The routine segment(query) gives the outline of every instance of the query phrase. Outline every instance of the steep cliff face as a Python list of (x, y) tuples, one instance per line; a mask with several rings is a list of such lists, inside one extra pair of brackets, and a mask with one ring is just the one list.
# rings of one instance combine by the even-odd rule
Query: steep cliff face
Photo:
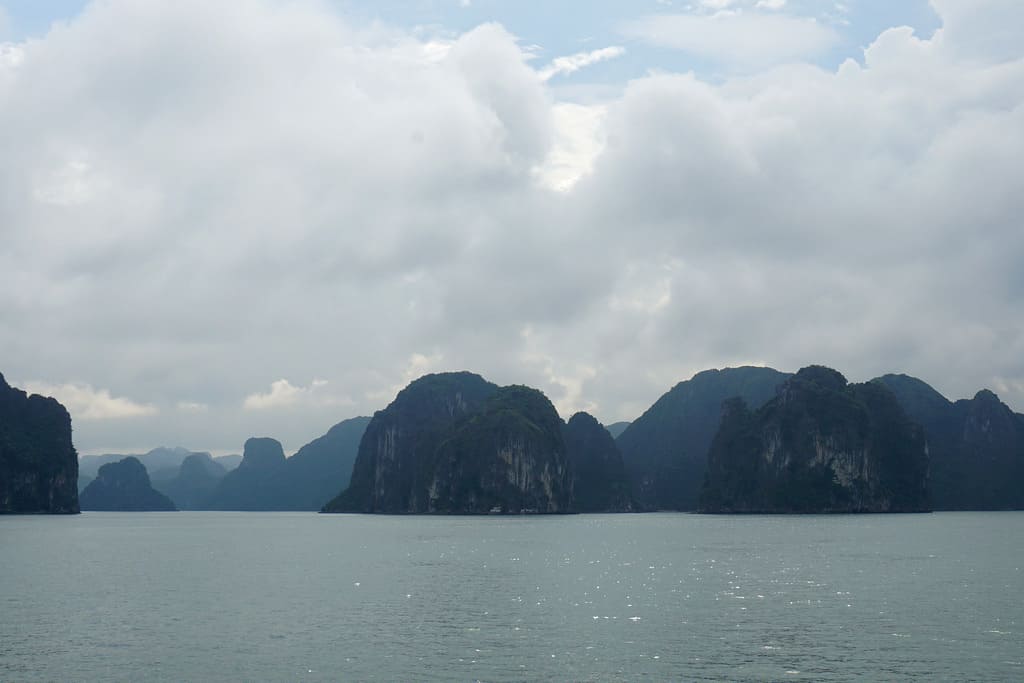
[(394, 513), (425, 512), (430, 510), (429, 483), (434, 479), (436, 451), (456, 423), (479, 410), (487, 398), (497, 391), (497, 386), (472, 373), (459, 372), (427, 375), (416, 380), (400, 392), (391, 404), (373, 416), (362, 437), (348, 488), (325, 506), (324, 510), (330, 512), (383, 512)]
[(229, 472), (221, 479), (210, 498), (206, 509), (250, 511), (267, 509), (265, 501), (275, 496), (279, 486), (279, 482), (285, 468), (285, 457), (281, 443), (271, 437), (249, 438), (245, 443), (242, 462), (236, 469)]
[(522, 386), (510, 386), (499, 389), (483, 403), (479, 411), (457, 424), (438, 447), (424, 478), (427, 490), (414, 496), (415, 501), (426, 499), (426, 511), (443, 513), (530, 512), (567, 512), (571, 506), (571, 484), (565, 446), (561, 434), (562, 423), (550, 401), (540, 391)]
[(0, 374), (0, 513), (76, 513), (80, 510), (77, 487), (78, 461), (71, 437), (71, 419), (66, 409), (54, 399), (35, 395), (29, 396), (24, 392), (9, 386)]
[(721, 423), (710, 450), (708, 470), (701, 498), (701, 510), (708, 512), (901, 512), (929, 510), (928, 455), (923, 430), (908, 418), (891, 392), (875, 383), (849, 385), (841, 374), (828, 368), (813, 366), (802, 370), (782, 385), (776, 397), (754, 412), (741, 400), (735, 399), (725, 403)]
[(562, 430), (572, 478), (572, 510), (579, 512), (607, 512), (630, 511), (632, 507), (629, 486), (621, 454), (610, 432), (588, 413), (582, 412), (574, 414)]
[(937, 510), (956, 510), (1024, 509), (1024, 415), (1012, 412), (992, 391), (981, 390), (971, 399), (963, 399), (952, 403), (923, 381), (904, 375), (886, 375), (873, 381), (890, 388), (910, 417), (925, 428), (931, 460), (931, 487), (933, 504)]
[(758, 408), (775, 395), (777, 387), (790, 375), (769, 368), (755, 367), (739, 367), (704, 371), (687, 381), (679, 383), (655, 402), (642, 416), (626, 427), (616, 440), (633, 488), (633, 498), (642, 509), (693, 510), (697, 507), (707, 465), (708, 450), (719, 425), (722, 402), (734, 397), (740, 397), (750, 406)]
[(371, 512), (404, 513), (573, 512), (573, 481), (563, 434), (563, 424), (552, 404), (541, 392), (521, 385), (499, 388), (476, 375), (464, 372), (429, 375), (412, 382), (386, 409), (374, 415), (362, 439), (349, 488), (323, 509), (328, 512)]
[(135, 456), (129, 456), (118, 462), (105, 464), (100, 467), (96, 479), (89, 484), (81, 494), (81, 505), (83, 510), (100, 511), (172, 511), (176, 509), (172, 501), (161, 493), (153, 489), (145, 466)]

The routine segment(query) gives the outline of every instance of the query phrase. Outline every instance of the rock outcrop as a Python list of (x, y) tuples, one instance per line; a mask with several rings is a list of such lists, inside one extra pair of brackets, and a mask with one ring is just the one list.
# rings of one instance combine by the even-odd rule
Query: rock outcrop
[(707, 475), (701, 497), (702, 512), (735, 513), (917, 512), (930, 510), (928, 491), (928, 455), (923, 429), (909, 419), (890, 390), (877, 383), (848, 384), (840, 373), (818, 365), (802, 369), (781, 387), (776, 397), (754, 412), (740, 399), (726, 401), (721, 422), (710, 451)]
[(214, 457), (214, 461), (221, 465), (225, 470), (229, 472), (237, 468), (240, 464), (242, 460), (242, 455), (238, 454), (229, 454), (231, 455), (218, 456)]
[(280, 442), (269, 438), (251, 438), (246, 443), (242, 460), (238, 467), (225, 474), (221, 459), (206, 459), (202, 461), (205, 471), (195, 468), (185, 472), (191, 460), (186, 458), (176, 481), (157, 485), (187, 509), (266, 511), (318, 511), (340, 490), (348, 485), (359, 444), (370, 418), (358, 417), (337, 423), (325, 434), (300, 448), (293, 456), (286, 458)]
[(226, 474), (226, 470), (207, 453), (193, 453), (183, 460), (175, 476), (169, 479), (152, 481), (153, 487), (171, 499), (179, 510), (200, 510), (205, 509), (217, 485)]
[(299, 510), (318, 511), (340, 491), (346, 488), (349, 484), (361, 439), (370, 421), (370, 417), (357, 417), (342, 421), (330, 428), (327, 433), (300, 448), (296, 453), (287, 459), (276, 496), (267, 501), (268, 510)]
[(606, 425), (605, 428), (614, 439), (616, 439), (629, 427), (631, 423), (627, 421), (621, 421)]
[(497, 386), (472, 373), (460, 372), (427, 375), (411, 383), (383, 410), (375, 412), (361, 440), (349, 487), (324, 507), (327, 512), (384, 512), (395, 513), (426, 512), (430, 510), (429, 483), (433, 480), (436, 463), (436, 452), (455, 424), (480, 409), (486, 399), (497, 391)]
[[(499, 387), (474, 374), (464, 372), (428, 375), (408, 385), (386, 409), (375, 414), (362, 439), (349, 488), (323, 508), (327, 512), (431, 513), (449, 514), (574, 512), (581, 509), (606, 511), (628, 508), (628, 496), (624, 496), (621, 461), (608, 433), (592, 417), (579, 415), (571, 429), (560, 419), (553, 405), (540, 391), (522, 386)], [(571, 433), (576, 450), (571, 453), (565, 437)], [(612, 479), (599, 482), (594, 477), (606, 472)], [(578, 506), (574, 491), (587, 495)], [(583, 469), (574, 470), (574, 456)]]
[[(120, 454), (85, 455), (79, 459), (79, 480), (86, 478), (90, 479), (95, 478), (100, 467), (104, 464), (120, 461), (129, 456), (137, 458), (145, 466), (151, 482), (167, 481), (176, 477), (183, 461), (188, 457), (197, 453), (181, 447), (157, 447), (143, 454), (128, 453)], [(83, 490), (84, 486), (80, 484), (79, 491)]]
[(572, 478), (572, 509), (577, 512), (623, 512), (633, 510), (630, 489), (621, 454), (610, 432), (593, 417), (584, 411), (572, 416), (562, 429)]
[(695, 510), (697, 506), (707, 466), (708, 450), (719, 425), (722, 402), (737, 396), (756, 409), (775, 396), (777, 389), (789, 375), (770, 368), (756, 367), (739, 367), (700, 372), (691, 379), (679, 383), (661, 397), (640, 417), (628, 426), (616, 439), (632, 485), (634, 499), (642, 510)]
[(569, 511), (571, 506), (571, 483), (565, 446), (561, 434), (562, 423), (550, 401), (540, 391), (522, 386), (510, 386), (499, 389), (483, 403), (479, 411), (457, 425), (436, 449), (432, 466), (424, 473), (426, 512), (439, 513), (534, 512), (549, 513)]
[(924, 427), (928, 442), (931, 462), (930, 480), (933, 505), (937, 510), (979, 510), (1024, 509), (1024, 415), (1015, 413), (990, 391), (981, 389), (973, 398), (951, 402), (926, 383), (914, 377), (891, 374), (872, 380), (891, 389), (909, 416)]
[(77, 455), (72, 443), (71, 418), (66, 409), (54, 399), (25, 393), (8, 385), (0, 374), (0, 513), (76, 513), (80, 510), (77, 486), (78, 468)]
[(280, 442), (273, 438), (255, 437), (245, 441), (242, 461), (238, 467), (225, 475), (217, 485), (205, 509), (218, 510), (254, 511), (268, 509), (266, 501), (273, 499), (278, 493), (285, 466), (286, 459)]
[(176, 509), (172, 501), (161, 493), (153, 489), (146, 469), (139, 459), (133, 456), (129, 456), (120, 461), (100, 466), (97, 476), (83, 491), (80, 498), (82, 510), (101, 511), (172, 511)]

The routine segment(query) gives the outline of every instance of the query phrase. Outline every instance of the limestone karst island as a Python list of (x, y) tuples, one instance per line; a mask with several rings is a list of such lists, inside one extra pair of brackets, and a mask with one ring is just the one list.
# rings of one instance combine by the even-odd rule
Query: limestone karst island
[(161, 447), (147, 453), (76, 456), (70, 415), (55, 399), (25, 393), (0, 378), (0, 513), (75, 513), (79, 511), (274, 510), (406, 514), (514, 514), (671, 511), (718, 513), (862, 513), (1024, 509), (1024, 415), (1013, 412), (988, 389), (952, 403), (920, 379), (892, 373), (863, 383), (850, 383), (839, 371), (811, 365), (793, 374), (757, 366), (705, 371), (675, 385), (633, 422), (606, 427), (582, 411), (565, 420), (542, 392), (522, 385), (498, 386), (471, 372), (431, 373), (412, 382), (374, 416), (346, 418), (287, 458), (278, 440), (262, 435), (246, 440), (241, 456), (213, 457), (207, 452)]

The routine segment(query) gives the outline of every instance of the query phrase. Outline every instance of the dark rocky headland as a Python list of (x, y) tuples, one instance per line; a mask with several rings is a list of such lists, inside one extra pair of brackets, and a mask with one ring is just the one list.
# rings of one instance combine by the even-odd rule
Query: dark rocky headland
[(923, 429), (909, 419), (890, 390), (877, 383), (849, 384), (839, 372), (813, 365), (798, 372), (781, 386), (775, 398), (753, 412), (740, 397), (726, 401), (720, 427), (711, 445), (700, 503), (700, 511), (722, 513), (919, 512), (931, 510), (928, 489), (928, 452)]
[(79, 513), (79, 503), (77, 487), (78, 459), (72, 440), (71, 419), (67, 409), (54, 399), (26, 393), (10, 386), (0, 373), (0, 513)]
[[(426, 375), (404, 388), (387, 408), (375, 414), (362, 438), (349, 487), (324, 507), (325, 512), (430, 513), (441, 514), (526, 513), (559, 513), (592, 510), (613, 511), (630, 509), (621, 457), (609, 435), (602, 427), (594, 436), (592, 423), (580, 415), (572, 428), (562, 422), (550, 401), (540, 391), (522, 386), (499, 387), (469, 372)], [(590, 450), (588, 443), (602, 450)]]

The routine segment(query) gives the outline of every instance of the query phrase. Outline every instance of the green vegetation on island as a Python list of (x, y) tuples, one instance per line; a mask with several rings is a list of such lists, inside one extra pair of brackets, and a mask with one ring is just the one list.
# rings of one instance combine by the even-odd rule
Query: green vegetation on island
[(783, 383), (776, 397), (754, 412), (739, 397), (726, 402), (720, 428), (712, 443), (700, 504), (701, 511), (722, 513), (922, 512), (930, 509), (927, 483), (928, 455), (923, 429), (908, 418), (892, 393), (878, 383), (849, 384), (839, 372), (820, 366), (809, 366)]

